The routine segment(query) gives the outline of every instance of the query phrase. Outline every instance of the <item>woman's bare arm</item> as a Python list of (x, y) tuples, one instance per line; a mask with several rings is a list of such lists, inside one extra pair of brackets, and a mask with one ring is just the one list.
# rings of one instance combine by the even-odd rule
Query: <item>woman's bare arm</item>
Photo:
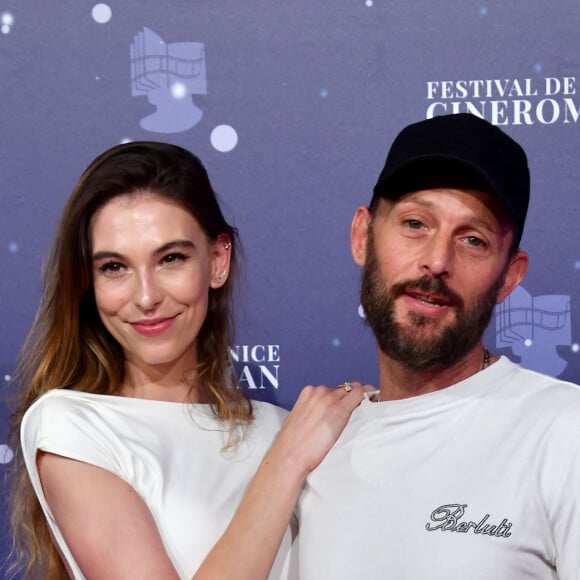
[(151, 513), (145, 503), (132, 487), (111, 472), (89, 464), (49, 453), (40, 452), (37, 457), (38, 470), (46, 499), (65, 539), (84, 575), (92, 580), (126, 580), (130, 578), (139, 578), (144, 580), (179, 579), (177, 574), (166, 552)]

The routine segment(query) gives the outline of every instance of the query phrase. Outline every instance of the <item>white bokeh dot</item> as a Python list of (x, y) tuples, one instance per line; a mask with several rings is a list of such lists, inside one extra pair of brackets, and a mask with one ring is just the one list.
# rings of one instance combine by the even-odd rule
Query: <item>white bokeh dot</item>
[(2, 14), (1, 19), (1, 23), (6, 26), (10, 27), (12, 26), (14, 22), (14, 18), (12, 14), (8, 12), (6, 12)]
[(327, 89), (324, 88), (320, 90), (319, 94), (321, 98), (327, 98), (329, 93)]
[(234, 128), (228, 125), (219, 125), (213, 129), (210, 135), (210, 140), (211, 144), (217, 151), (224, 152), (228, 152), (232, 150), (237, 146), (238, 140), (238, 135)]
[(183, 82), (176, 82), (171, 85), (171, 92), (172, 96), (176, 99), (182, 99), (188, 94), (188, 90), (186, 86)]
[(531, 339), (527, 339), (524, 341), (524, 345), (527, 347), (530, 347), (532, 345), (533, 341)]
[(580, 352), (580, 345), (577, 343), (573, 343), (571, 346), (571, 348), (572, 352), (576, 353)]
[(341, 345), (341, 341), (340, 338), (336, 337), (334, 339), (333, 337), (332, 343), (333, 347), (339, 347)]
[(1, 32), (4, 34), (8, 34), (10, 31), (10, 26), (6, 25), (2, 25), (0, 28)]
[(359, 305), (358, 310), (358, 314), (361, 319), (366, 319), (366, 315), (364, 311), (364, 309), (362, 305)]
[(488, 12), (488, 8), (486, 7), (480, 7), (479, 12), (480, 16), (487, 16)]
[(537, 63), (534, 65), (534, 69), (536, 73), (540, 73), (543, 69), (543, 67), (542, 63)]
[(103, 24), (109, 22), (112, 16), (112, 12), (110, 7), (106, 4), (100, 3), (94, 6), (92, 10), (92, 16), (96, 23)]
[(14, 254), (18, 252), (19, 248), (18, 244), (15, 242), (10, 242), (9, 247), (8, 245), (9, 251), (13, 254)]
[(11, 375), (7, 374), (5, 375), (4, 376), (4, 381), (6, 382), (10, 382), (11, 378)]
[(9, 446), (5, 444), (1, 444), (0, 447), (0, 462), (1, 464), (5, 464), (9, 463), (13, 460), (14, 456), (14, 452), (13, 451)]
[(372, 7), (373, 5), (373, 0), (365, 0), (365, 5), (368, 7)]
[(575, 269), (580, 269), (580, 261), (576, 261), (575, 264)]

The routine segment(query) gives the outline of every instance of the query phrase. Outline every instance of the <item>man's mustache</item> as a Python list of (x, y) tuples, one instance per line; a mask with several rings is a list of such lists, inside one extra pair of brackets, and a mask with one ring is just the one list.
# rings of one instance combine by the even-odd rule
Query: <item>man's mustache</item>
[(394, 299), (413, 290), (416, 290), (427, 293), (436, 294), (448, 300), (450, 304), (461, 310), (465, 307), (463, 300), (457, 293), (450, 289), (442, 279), (424, 274), (421, 278), (414, 280), (409, 280), (397, 283), (391, 287), (390, 292)]

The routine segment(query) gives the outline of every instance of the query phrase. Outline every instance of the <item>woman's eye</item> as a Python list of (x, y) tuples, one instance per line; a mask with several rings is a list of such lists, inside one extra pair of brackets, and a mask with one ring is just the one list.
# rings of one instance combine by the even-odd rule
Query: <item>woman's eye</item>
[(186, 261), (188, 258), (188, 256), (182, 253), (176, 252), (175, 253), (167, 254), (167, 255), (163, 257), (162, 261), (165, 263), (172, 263)]
[(114, 274), (118, 273), (122, 271), (124, 267), (121, 263), (117, 262), (108, 262), (98, 267), (98, 271), (105, 274), (109, 273), (110, 274)]

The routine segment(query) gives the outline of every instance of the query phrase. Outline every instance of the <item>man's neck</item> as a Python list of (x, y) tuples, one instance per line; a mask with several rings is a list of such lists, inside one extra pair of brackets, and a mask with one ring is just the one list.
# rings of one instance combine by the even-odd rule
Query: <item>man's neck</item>
[[(484, 357), (484, 348), (482, 344), (478, 344), (464, 357), (452, 365), (448, 366), (435, 366), (421, 370), (413, 370), (409, 369), (399, 362), (390, 358), (379, 350), (379, 370), (380, 400), (384, 401), (408, 398), (440, 390), (457, 383), (473, 375), (482, 369)], [(492, 357), (491, 362), (495, 362), (498, 357)]]

